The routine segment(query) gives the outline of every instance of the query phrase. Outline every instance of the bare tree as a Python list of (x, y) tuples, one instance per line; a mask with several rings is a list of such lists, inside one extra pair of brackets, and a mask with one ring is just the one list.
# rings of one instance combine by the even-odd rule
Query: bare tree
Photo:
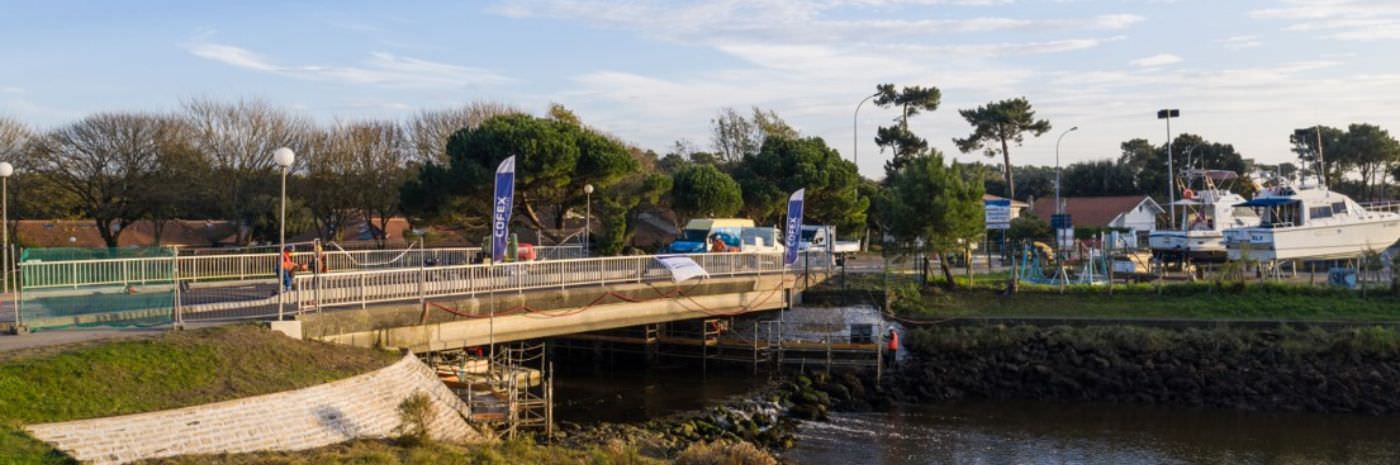
[(335, 130), (327, 132), (317, 130), (309, 145), (310, 149), (304, 156), (306, 164), (305, 177), (301, 182), (296, 183), (297, 197), (304, 201), (314, 220), (322, 240), (338, 240), (355, 213), (355, 191), (351, 144)]
[(203, 100), (190, 100), (183, 103), (187, 122), (194, 132), (195, 148), (209, 158), (214, 174), (212, 181), (218, 191), (218, 205), (224, 214), (240, 223), (238, 242), (247, 242), (251, 225), (263, 210), (273, 207), (267, 197), (277, 195), (276, 176), (277, 170), (271, 154), (278, 147), (288, 147), (301, 154), (311, 148), (312, 124), (306, 119), (292, 115), (261, 101), (241, 101), (229, 104)]
[(81, 211), (95, 222), (99, 233), (108, 247), (116, 247), (121, 234), (130, 223), (146, 214), (148, 207), (142, 196), (160, 169), (161, 153), (168, 147), (167, 140), (177, 131), (178, 123), (171, 118), (157, 115), (104, 113), (91, 116), (71, 125), (53, 130), (34, 144), (31, 161), (34, 170), (62, 189), (79, 198)]
[(794, 138), (799, 136), (798, 132), (784, 121), (775, 111), (752, 107), (752, 117), (746, 117), (731, 107), (725, 107), (715, 119), (711, 120), (712, 130), (712, 145), (723, 163), (734, 163), (742, 160), (745, 155), (757, 154), (767, 137), (783, 137)]
[(7, 161), (13, 163), (20, 158), (22, 152), (32, 136), (32, 131), (29, 127), (15, 119), (0, 116), (0, 161)]
[(504, 104), (492, 102), (473, 102), (458, 107), (438, 110), (423, 110), (408, 121), (407, 136), (411, 141), (413, 161), (420, 163), (434, 163), (446, 167), (448, 160), (446, 149), (447, 142), (453, 134), (462, 129), (473, 128), (485, 120), (495, 116), (523, 113), (520, 109)]
[(387, 226), (392, 217), (399, 212), (400, 200), (400, 188), (413, 173), (409, 165), (410, 150), (406, 131), (396, 123), (385, 121), (368, 121), (344, 125), (337, 129), (337, 138), (349, 151), (349, 159), (355, 191), (352, 199), (378, 246), (382, 248), (387, 240)]

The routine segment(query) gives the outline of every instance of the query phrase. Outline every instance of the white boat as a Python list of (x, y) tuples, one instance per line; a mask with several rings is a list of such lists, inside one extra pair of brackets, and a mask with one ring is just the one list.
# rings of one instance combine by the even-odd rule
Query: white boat
[[(1249, 207), (1236, 207), (1247, 199), (1228, 190), (1230, 183), (1239, 177), (1233, 171), (1211, 170), (1192, 170), (1187, 172), (1182, 180), (1187, 189), (1183, 189), (1183, 198), (1174, 203), (1181, 211), (1179, 222), (1180, 229), (1154, 231), (1148, 236), (1149, 246), (1155, 257), (1165, 261), (1170, 261), (1188, 258), (1193, 261), (1224, 261), (1228, 255), (1224, 239), (1224, 231), (1231, 228), (1245, 227), (1258, 223), (1258, 215)], [(1188, 189), (1193, 185), (1198, 186), (1198, 190)]]
[(1239, 205), (1255, 209), (1260, 215), (1259, 224), (1226, 230), (1225, 237), (1229, 258), (1234, 261), (1244, 258), (1261, 261), (1305, 259), (1323, 260), (1356, 257), (1369, 252), (1381, 253), (1400, 240), (1400, 214), (1379, 209), (1369, 209), (1342, 194), (1330, 191), (1324, 186), (1311, 187), (1280, 185), (1265, 190), (1253, 199)]

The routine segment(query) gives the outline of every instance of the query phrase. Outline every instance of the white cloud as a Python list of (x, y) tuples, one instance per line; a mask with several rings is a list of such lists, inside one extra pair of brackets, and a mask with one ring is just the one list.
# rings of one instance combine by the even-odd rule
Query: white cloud
[(21, 94), (26, 93), (26, 90), (20, 87), (9, 86), (7, 87), (0, 87), (0, 93), (11, 94)]
[(1257, 19), (1292, 21), (1284, 30), (1302, 32), (1316, 32), (1327, 38), (1350, 41), (1400, 40), (1400, 3), (1393, 0), (1285, 0), (1284, 6), (1251, 11), (1250, 16)]
[(1257, 36), (1251, 35), (1243, 35), (1241, 36), (1234, 36), (1228, 37), (1219, 41), (1224, 47), (1230, 50), (1240, 50), (1262, 46), (1262, 43)]
[(186, 49), (195, 56), (247, 69), (301, 79), (335, 81), (350, 83), (394, 87), (437, 88), (454, 88), (500, 84), (511, 80), (490, 70), (440, 63), (379, 52), (373, 53), (362, 64), (354, 66), (328, 66), (314, 65), (286, 66), (275, 64), (269, 59), (253, 51), (230, 45), (204, 42), (185, 45)]
[(1164, 66), (1181, 62), (1182, 58), (1173, 54), (1158, 54), (1134, 60), (1130, 62), (1134, 66), (1147, 68)]

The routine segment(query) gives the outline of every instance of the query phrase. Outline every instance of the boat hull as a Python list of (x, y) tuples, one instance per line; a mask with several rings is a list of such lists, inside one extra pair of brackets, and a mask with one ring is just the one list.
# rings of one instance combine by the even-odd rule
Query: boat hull
[(1228, 256), (1223, 234), (1217, 231), (1156, 231), (1149, 236), (1149, 246), (1155, 256), (1164, 259), (1173, 259), (1188, 258), (1193, 261), (1207, 262), (1214, 261), (1224, 261)]
[(1400, 238), (1400, 217), (1391, 216), (1386, 218), (1355, 222), (1337, 225), (1324, 225), (1281, 228), (1245, 228), (1229, 230), (1225, 233), (1229, 260), (1249, 259), (1263, 261), (1306, 259), (1316, 259), (1320, 260), (1356, 257), (1369, 252), (1381, 252), (1395, 244)]

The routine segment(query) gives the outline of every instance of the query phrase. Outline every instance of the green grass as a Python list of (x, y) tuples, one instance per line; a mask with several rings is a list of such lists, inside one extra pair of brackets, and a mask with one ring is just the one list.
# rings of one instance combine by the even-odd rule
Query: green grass
[(1000, 294), (1000, 286), (979, 286), (946, 292), (935, 291), (913, 292), (907, 284), (903, 285), (893, 306), (898, 315), (911, 318), (932, 319), (967, 316), (1008, 317), (1063, 317), (1234, 320), (1314, 320), (1389, 321), (1400, 320), (1400, 299), (1375, 293), (1365, 296), (1353, 291), (1284, 284), (1252, 284), (1243, 288), (1205, 283), (1192, 284), (1183, 283), (1162, 285), (1115, 285), (1111, 292), (1107, 287), (1070, 286), (1063, 292), (1053, 287), (1023, 286), (1019, 294), (1009, 297)]
[(156, 337), (16, 351), (0, 355), (0, 448), (9, 464), (67, 464), (73, 461), (21, 432), (22, 425), (129, 414), (175, 408), (302, 388), (356, 375), (389, 365), (399, 357), (395, 354), (291, 339), (250, 324), (171, 333)]
[[(1400, 299), (1383, 290), (1359, 291), (1294, 283), (1256, 282), (1249, 283), (1204, 281), (1193, 283), (1181, 282), (1130, 284), (1107, 286), (1067, 286), (1062, 293), (1058, 287), (1021, 283), (1019, 294), (1009, 297), (1003, 295), (1007, 273), (977, 274), (970, 283), (964, 274), (955, 274), (956, 288), (950, 292), (941, 288), (941, 271), (926, 288), (920, 289), (915, 274), (849, 274), (845, 284), (848, 289), (883, 292), (887, 281), (894, 299), (891, 306), (896, 315), (904, 318), (933, 320), (957, 317), (1125, 318), (1230, 320), (1295, 320), (1400, 321)], [(825, 289), (840, 289), (840, 280), (833, 280), (825, 284)]]

